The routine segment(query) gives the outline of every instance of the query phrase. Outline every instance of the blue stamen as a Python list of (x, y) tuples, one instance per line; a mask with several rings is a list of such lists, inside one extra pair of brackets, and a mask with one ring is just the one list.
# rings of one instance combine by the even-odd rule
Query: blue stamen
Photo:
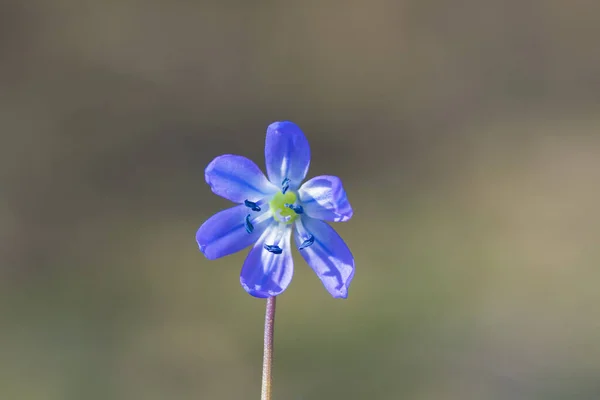
[(284, 194), (288, 191), (290, 184), (290, 179), (286, 178), (282, 181), (282, 194)]
[(246, 199), (244, 202), (245, 206), (251, 209), (253, 210), (251, 211), (257, 211), (255, 212), (261, 211), (261, 207), (257, 205), (257, 203), (250, 201)]
[(304, 211), (302, 206), (298, 205), (297, 206), (292, 204), (286, 203), (284, 206), (291, 209), (297, 214), (303, 214)]
[(299, 246), (299, 250), (302, 250), (312, 245), (313, 244), (315, 239), (313, 235), (310, 235), (308, 239), (307, 239)]
[(248, 214), (245, 219), (245, 228), (247, 232), (248, 233), (252, 233), (254, 229), (254, 227), (250, 221), (250, 214)]
[(278, 246), (276, 245), (271, 245), (265, 244), (264, 247), (266, 250), (274, 254), (281, 254), (283, 250)]

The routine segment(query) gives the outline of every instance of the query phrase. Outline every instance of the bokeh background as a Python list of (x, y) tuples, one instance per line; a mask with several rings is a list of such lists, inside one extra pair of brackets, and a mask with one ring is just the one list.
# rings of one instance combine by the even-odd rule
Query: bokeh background
[(229, 203), (211, 194), (202, 172), (213, 157), (225, 153), (244, 154), (263, 166), (264, 131), (273, 120), (292, 119), (304, 129), (314, 150), (310, 175), (341, 175), (356, 215), (350, 222), (335, 225), (355, 254), (357, 270), (348, 300), (332, 300), (297, 253), (294, 281), (277, 303), (274, 398), (291, 400), (348, 399), (600, 399), (600, 59), (600, 2), (581, 0), (441, 0), (307, 1), (147, 1), (3, 0), (0, 9), (0, 400), (258, 399), (260, 390), (264, 301), (248, 296), (239, 285), (239, 271), (246, 252), (209, 263), (198, 250), (194, 237), (199, 224)]

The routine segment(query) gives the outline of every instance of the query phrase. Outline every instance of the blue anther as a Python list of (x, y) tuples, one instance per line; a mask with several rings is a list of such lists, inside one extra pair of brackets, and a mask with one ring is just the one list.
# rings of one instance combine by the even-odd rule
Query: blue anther
[(257, 211), (255, 212), (261, 211), (261, 207), (257, 205), (257, 203), (250, 201), (246, 199), (244, 202), (245, 206), (249, 208), (253, 211)]
[(303, 214), (304, 211), (302, 206), (298, 205), (297, 206), (292, 204), (286, 203), (284, 206), (291, 209), (297, 214)]
[(271, 245), (265, 244), (264, 247), (266, 250), (274, 254), (281, 254), (283, 250), (278, 246), (276, 245)]
[(290, 179), (286, 178), (282, 181), (282, 194), (285, 194), (289, 188), (290, 184)]
[(247, 232), (248, 233), (252, 233), (254, 229), (254, 227), (250, 221), (250, 214), (248, 214), (245, 219), (245, 228)]
[(313, 235), (310, 235), (308, 239), (307, 239), (299, 246), (299, 250), (302, 250), (312, 245), (313, 244), (315, 239)]

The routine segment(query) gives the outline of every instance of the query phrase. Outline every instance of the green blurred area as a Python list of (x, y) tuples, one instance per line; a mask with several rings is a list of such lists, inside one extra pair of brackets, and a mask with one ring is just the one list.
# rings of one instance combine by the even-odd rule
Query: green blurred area
[(304, 129), (314, 152), (309, 176), (328, 174), (341, 176), (356, 214), (350, 222), (335, 225), (355, 254), (357, 269), (348, 300), (333, 300), (297, 253), (294, 280), (277, 304), (274, 396), (279, 400), (356, 399), (600, 399), (599, 237), (600, 233), (600, 61), (600, 4), (592, 1), (360, 1), (254, 2), (7, 0), (0, 7), (0, 400), (258, 399), (260, 390), (264, 301), (248, 296), (238, 283), (245, 252), (209, 263), (198, 250), (193, 236), (201, 223), (228, 203), (213, 195), (204, 181), (203, 169), (217, 154), (244, 154), (263, 166), (264, 129), (274, 120), (291, 119)]

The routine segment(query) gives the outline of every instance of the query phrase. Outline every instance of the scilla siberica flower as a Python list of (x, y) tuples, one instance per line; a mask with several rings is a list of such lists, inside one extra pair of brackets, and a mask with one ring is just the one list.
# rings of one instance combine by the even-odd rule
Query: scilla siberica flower
[(252, 296), (264, 298), (281, 294), (289, 286), (293, 273), (293, 264), (290, 241), (292, 230), (297, 249), (332, 296), (346, 299), (355, 268), (353, 255), (342, 239), (326, 221), (340, 222), (349, 220), (353, 213), (340, 179), (333, 176), (320, 176), (310, 179), (301, 186), (310, 165), (310, 149), (307, 139), (297, 125), (288, 121), (272, 123), (267, 130), (265, 151), (268, 180), (256, 164), (245, 157), (227, 154), (215, 158), (205, 169), (205, 179), (214, 193), (239, 204), (216, 214), (207, 220), (197, 231), (196, 239), (200, 249), (208, 259), (215, 259), (234, 253), (254, 244), (243, 265), (240, 279), (242, 287)]

